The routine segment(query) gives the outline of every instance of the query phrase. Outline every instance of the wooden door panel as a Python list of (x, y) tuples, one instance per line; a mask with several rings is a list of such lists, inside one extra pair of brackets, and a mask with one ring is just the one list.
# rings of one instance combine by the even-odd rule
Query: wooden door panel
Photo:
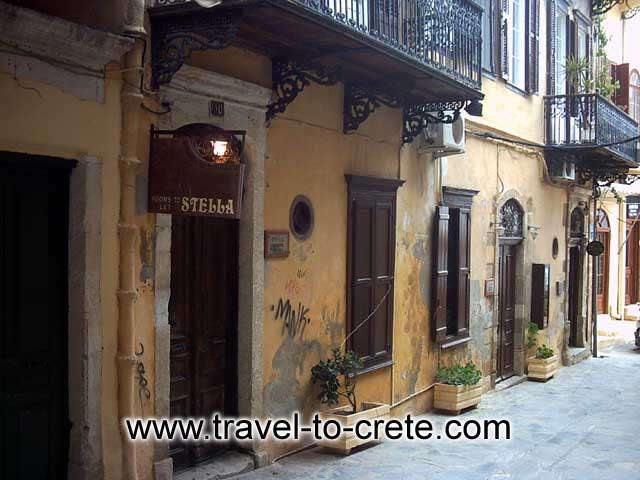
[(497, 375), (503, 379), (508, 378), (514, 374), (514, 333), (515, 311), (515, 264), (514, 247), (507, 245), (501, 245), (499, 252), (499, 274), (500, 300), (499, 323), (498, 368)]
[[(172, 226), (172, 268), (170, 310), (171, 336), (170, 364), (171, 376), (171, 415), (177, 416), (210, 417), (215, 411), (228, 416), (235, 414), (236, 369), (235, 356), (237, 312), (238, 252), (238, 223), (230, 220), (174, 216)], [(169, 446), (176, 469), (187, 467), (210, 458), (226, 446), (216, 443), (203, 444), (174, 442)]]

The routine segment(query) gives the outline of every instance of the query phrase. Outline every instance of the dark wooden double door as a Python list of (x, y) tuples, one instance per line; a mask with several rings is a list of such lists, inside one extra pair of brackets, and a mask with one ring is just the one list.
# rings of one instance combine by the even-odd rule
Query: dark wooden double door
[[(238, 299), (238, 222), (234, 220), (174, 216), (172, 222), (171, 271), (171, 294), (169, 308), (169, 318), (171, 335), (170, 356), (170, 417), (198, 417), (209, 418), (215, 412), (228, 416), (236, 414), (236, 334)], [(174, 442), (169, 446), (176, 470), (189, 467), (208, 459), (225, 449), (227, 445), (211, 442)]]
[(0, 479), (56, 480), (66, 478), (69, 435), (67, 353), (67, 271), (69, 188), (70, 165), (56, 163), (55, 158), (48, 161), (10, 154), (1, 154), (0, 159)]
[(639, 265), (640, 256), (639, 254), (640, 232), (640, 223), (629, 220), (626, 231), (627, 236), (625, 246), (626, 252), (625, 275), (625, 305), (633, 304), (640, 300), (638, 293), (640, 285), (639, 272), (640, 274)]
[(497, 364), (497, 381), (504, 380), (514, 375), (515, 305), (515, 293), (516, 281), (515, 268), (516, 264), (515, 259), (516, 245), (502, 244), (499, 247), (499, 312), (498, 335)]

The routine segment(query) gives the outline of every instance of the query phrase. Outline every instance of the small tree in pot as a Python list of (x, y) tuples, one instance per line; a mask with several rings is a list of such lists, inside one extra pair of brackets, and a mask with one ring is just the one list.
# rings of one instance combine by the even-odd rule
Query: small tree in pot
[(356, 387), (354, 380), (349, 374), (356, 370), (363, 367), (363, 363), (351, 350), (343, 356), (339, 348), (332, 349), (332, 357), (326, 360), (322, 360), (311, 369), (312, 383), (319, 385), (320, 392), (317, 398), (322, 404), (331, 405), (337, 405), (341, 397), (346, 398), (352, 407), (351, 413), (357, 413), (357, 404), (355, 391)]
[[(338, 451), (344, 454), (349, 454), (352, 448), (376, 440), (364, 440), (356, 437), (352, 426), (359, 420), (365, 419), (372, 420), (389, 417), (390, 411), (390, 406), (385, 404), (364, 402), (358, 405), (356, 394), (356, 386), (354, 372), (363, 367), (363, 363), (351, 350), (343, 355), (340, 348), (334, 348), (330, 359), (319, 361), (311, 370), (312, 383), (318, 386), (320, 390), (317, 399), (324, 405), (339, 405), (341, 397), (346, 399), (349, 405), (336, 407), (319, 415), (325, 421), (330, 419), (339, 423), (343, 428), (340, 436), (334, 440), (325, 439), (317, 442), (321, 445)], [(351, 427), (352, 432), (345, 432), (344, 427)]]

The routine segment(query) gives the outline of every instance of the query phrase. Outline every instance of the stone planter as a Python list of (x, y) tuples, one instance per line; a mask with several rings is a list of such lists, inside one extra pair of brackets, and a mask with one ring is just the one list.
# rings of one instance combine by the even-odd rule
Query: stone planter
[(464, 385), (460, 386), (438, 383), (435, 387), (435, 395), (434, 408), (440, 410), (455, 414), (459, 414), (461, 410), (472, 407), (476, 407), (480, 402), (482, 394), (482, 388), (481, 381), (475, 385)]
[(352, 449), (358, 446), (375, 441), (375, 439), (365, 440), (357, 438), (354, 432), (345, 432), (343, 427), (350, 427), (353, 429), (356, 422), (365, 419), (369, 420), (372, 424), (377, 419), (388, 419), (390, 416), (390, 406), (386, 404), (376, 403), (362, 403), (360, 410), (356, 413), (346, 413), (351, 410), (351, 406), (344, 406), (335, 408), (321, 413), (320, 418), (324, 421), (331, 419), (337, 421), (342, 426), (343, 430), (341, 436), (334, 440), (323, 439), (317, 444), (348, 456)]
[(531, 356), (528, 360), (528, 379), (532, 380), (545, 382), (556, 374), (558, 367), (558, 359), (557, 355), (554, 355), (546, 359), (539, 359)]

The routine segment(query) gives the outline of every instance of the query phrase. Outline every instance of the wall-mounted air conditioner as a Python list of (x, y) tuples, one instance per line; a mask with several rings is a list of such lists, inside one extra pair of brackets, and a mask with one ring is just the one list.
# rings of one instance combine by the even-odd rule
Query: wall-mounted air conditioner
[(428, 150), (433, 152), (434, 157), (452, 155), (464, 153), (465, 149), (465, 120), (460, 116), (456, 121), (451, 124), (435, 123), (429, 123), (424, 131), (424, 138), (421, 145), (421, 150)]
[(565, 182), (574, 182), (576, 179), (576, 171), (575, 162), (572, 160), (563, 159), (565, 160), (553, 159), (549, 164), (549, 174), (550, 178), (554, 181)]

